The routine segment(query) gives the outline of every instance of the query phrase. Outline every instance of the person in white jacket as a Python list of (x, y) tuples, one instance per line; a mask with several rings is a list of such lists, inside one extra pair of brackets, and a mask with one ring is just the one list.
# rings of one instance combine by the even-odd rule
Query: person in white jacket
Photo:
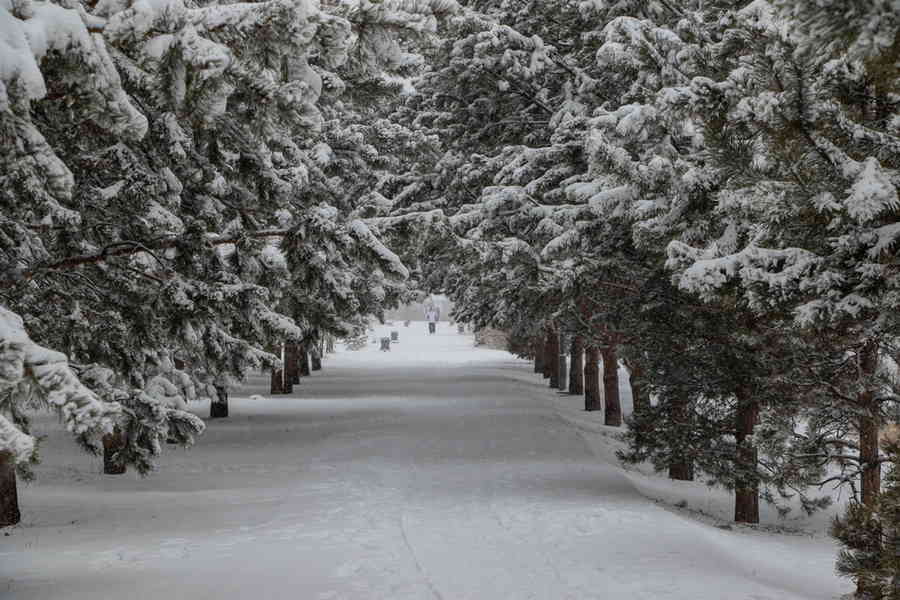
[(425, 317), (428, 322), (429, 334), (436, 334), (436, 324), (438, 321), (440, 316), (440, 312), (436, 306), (432, 305), (428, 305), (425, 310)]

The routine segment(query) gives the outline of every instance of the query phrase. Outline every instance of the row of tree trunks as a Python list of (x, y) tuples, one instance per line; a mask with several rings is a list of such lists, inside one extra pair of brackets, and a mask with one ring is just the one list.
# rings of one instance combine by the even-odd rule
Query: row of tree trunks
[(293, 385), (299, 384), (301, 377), (310, 376), (312, 371), (322, 369), (321, 352), (318, 347), (312, 347), (295, 343), (284, 343), (282, 353), (283, 368), (273, 368), (271, 372), (270, 389), (270, 394), (289, 394), (293, 392)]

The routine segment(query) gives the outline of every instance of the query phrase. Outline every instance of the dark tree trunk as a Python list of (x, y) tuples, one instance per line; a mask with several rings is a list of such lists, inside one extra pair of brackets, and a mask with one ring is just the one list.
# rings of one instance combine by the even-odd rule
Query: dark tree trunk
[(756, 447), (745, 443), (748, 437), (753, 435), (759, 412), (759, 404), (752, 399), (751, 391), (741, 388), (737, 393), (737, 403), (735, 437), (737, 445), (736, 460), (735, 504), (734, 521), (755, 524), (759, 523), (759, 479), (756, 473), (758, 461), (758, 451)]
[[(678, 452), (673, 452), (673, 456), (671, 457), (668, 472), (669, 478), (675, 480), (693, 481), (694, 477), (692, 460), (682, 452), (679, 456)], [(682, 399), (673, 402), (671, 410), (671, 415), (675, 430), (676, 436), (686, 436), (689, 432), (689, 423), (687, 423), (687, 400)]]
[(638, 413), (644, 411), (650, 407), (650, 403), (646, 388), (644, 384), (644, 372), (640, 365), (633, 360), (630, 360), (625, 363), (629, 371), (629, 382), (632, 392), (633, 412)]
[(317, 345), (313, 350), (311, 354), (311, 370), (314, 371), (322, 370), (322, 363), (321, 356)]
[(18, 523), (21, 517), (19, 509), (17, 493), (17, 484), (15, 468), (11, 452), (0, 452), (0, 527), (14, 525)]
[(549, 332), (545, 332), (543, 342), (543, 370), (542, 374), (545, 379), (549, 379), (555, 367), (556, 359), (556, 355), (553, 350), (552, 334)]
[(284, 386), (283, 384), (284, 374), (282, 369), (273, 367), (271, 371), (270, 386), (270, 394), (279, 394), (284, 393)]
[(125, 448), (126, 440), (123, 432), (116, 426), (112, 433), (104, 435), (102, 439), (103, 447), (103, 454), (104, 474), (116, 475), (125, 473), (127, 468), (126, 464), (120, 458), (115, 456), (119, 452)]
[(547, 335), (548, 354), (546, 364), (549, 369), (549, 387), (558, 389), (560, 384), (559, 360), (560, 354), (559, 335), (556, 331), (550, 330)]
[(299, 371), (301, 376), (306, 377), (310, 376), (311, 372), (308, 349), (306, 345), (301, 345), (299, 351)]
[(559, 357), (558, 362), (558, 390), (565, 390), (567, 386), (567, 381), (568, 377), (567, 370), (567, 360), (565, 350), (565, 336), (560, 332), (558, 344), (558, 353)]
[(544, 369), (544, 349), (543, 340), (539, 340), (534, 343), (534, 373), (543, 373)]
[(601, 409), (599, 370), (598, 362), (599, 360), (599, 349), (593, 346), (588, 346), (585, 350), (584, 371), (584, 389), (585, 411), (595, 411)]
[(227, 387), (222, 385), (216, 385), (215, 387), (217, 398), (210, 404), (210, 418), (227, 418), (229, 413), (228, 404), (228, 398)]
[(334, 337), (329, 334), (326, 338), (325, 348), (327, 353), (334, 353), (335, 351), (334, 341)]
[(604, 421), (605, 425), (619, 427), (622, 423), (622, 414), (619, 394), (618, 367), (617, 355), (615, 346), (605, 346), (601, 352), (604, 366), (603, 375)]
[(283, 374), (283, 389), (284, 393), (291, 393), (293, 384), (300, 384), (300, 378), (298, 362), (298, 344), (294, 343), (285, 343), (284, 347)]
[[(861, 500), (863, 504), (870, 507), (874, 505), (880, 492), (881, 482), (878, 435), (880, 426), (879, 410), (873, 389), (868, 384), (859, 395), (859, 402), (864, 416), (859, 418), (859, 457), (862, 470), (860, 486), (861, 490)], [(873, 342), (867, 342), (861, 353), (860, 360), (861, 377), (868, 377), (874, 374), (877, 366), (878, 357), (877, 352), (877, 344)]]
[(582, 338), (577, 335), (573, 335), (570, 348), (569, 383), (568, 388), (568, 392), (573, 395), (580, 395), (584, 393), (584, 375), (582, 361), (583, 363), (583, 349)]

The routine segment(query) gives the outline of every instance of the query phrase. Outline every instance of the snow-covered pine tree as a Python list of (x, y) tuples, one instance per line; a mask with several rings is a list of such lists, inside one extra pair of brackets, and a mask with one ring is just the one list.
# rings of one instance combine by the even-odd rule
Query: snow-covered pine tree
[[(384, 281), (404, 277), (404, 268), (359, 218), (343, 216), (337, 232), (327, 216), (339, 214), (303, 197), (316, 156), (308, 138), (325, 128), (318, 104), (325, 76), (332, 89), (342, 86), (338, 77), (324, 71), (342, 64), (353, 51), (355, 71), (379, 74), (395, 57), (397, 44), (382, 30), (375, 43), (352, 45), (353, 24), (340, 11), (377, 15), (390, 28), (406, 21), (426, 29), (432, 13), (453, 9), (449, 2), (343, 3), (324, 12), (316, 2), (257, 2), (226, 5), (174, 1), (130, 6), (115, 1), (85, 4), (72, 0), (62, 6), (24, 1), (0, 8), (4, 37), (0, 76), (0, 183), (3, 304), (22, 315), (32, 336), (44, 345), (66, 351), (80, 365), (84, 380), (106, 399), (122, 402), (120, 429), (128, 433), (126, 447), (117, 454), (146, 472), (164, 437), (188, 441), (203, 425), (182, 409), (184, 399), (220, 396), (229, 377), (240, 377), (249, 367), (276, 363), (279, 357), (268, 350), (274, 340), (301, 339), (306, 331), (274, 308), (290, 281), (288, 263), (276, 246), (297, 247), (303, 239), (313, 246), (338, 235), (348, 253), (334, 268), (355, 271), (354, 293), (371, 301), (346, 303), (345, 316), (380, 310)], [(98, 322), (104, 322), (103, 336), (95, 333)], [(337, 203), (346, 216), (352, 206)]]
[[(784, 323), (786, 335), (803, 337), (808, 361), (797, 374), (793, 395), (809, 399), (803, 456), (809, 456), (809, 444), (847, 470), (839, 479), (850, 483), (859, 478), (862, 503), (871, 505), (880, 489), (877, 434), (884, 403), (896, 399), (895, 389), (879, 365), (897, 331), (893, 262), (897, 207), (897, 146), (896, 77), (884, 75), (883, 64), (896, 64), (896, 45), (865, 42), (853, 51), (816, 24), (837, 14), (835, 6), (821, 14), (816, 3), (786, 7), (785, 14), (799, 20), (786, 21), (765, 2), (756, 2), (739, 13), (719, 48), (719, 59), (727, 74), (720, 79), (696, 78), (691, 85), (696, 114), (701, 116), (715, 192), (705, 222), (713, 225), (702, 243), (674, 243), (669, 247), (670, 264), (678, 267), (680, 285), (709, 299), (726, 297), (767, 320)], [(852, 12), (854, 17), (896, 33), (896, 18), (883, 16), (877, 3)], [(867, 27), (838, 28), (855, 41), (872, 33)]]

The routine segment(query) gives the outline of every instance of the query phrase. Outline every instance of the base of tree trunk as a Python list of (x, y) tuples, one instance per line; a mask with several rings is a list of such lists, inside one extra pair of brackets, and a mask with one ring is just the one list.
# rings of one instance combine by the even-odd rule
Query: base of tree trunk
[(740, 523), (759, 524), (759, 494), (757, 488), (737, 488), (735, 491), (735, 512), (734, 521)]
[(300, 383), (300, 378), (298, 362), (298, 348), (297, 344), (291, 343), (285, 343), (284, 348), (283, 363), (284, 374), (283, 389), (284, 393), (291, 393), (293, 389), (287, 390), (287, 384), (294, 385)]
[(693, 465), (691, 461), (681, 461), (677, 462), (674, 462), (669, 465), (668, 476), (670, 480), (693, 481), (694, 479)]
[(274, 369), (274, 367), (271, 371), (270, 384), (270, 394), (279, 394), (284, 393), (284, 382), (283, 371), (280, 369)]
[(17, 481), (16, 477), (15, 466), (10, 452), (4, 452), (0, 454), (0, 527), (14, 525), (20, 522), (21, 516), (19, 509), (17, 491)]
[(585, 357), (583, 373), (584, 375), (584, 398), (586, 411), (596, 411), (601, 409), (600, 383), (598, 362), (599, 358), (599, 349), (592, 347), (588, 347), (585, 352)]
[(125, 473), (127, 469), (126, 464), (114, 455), (124, 449), (126, 442), (124, 434), (117, 428), (112, 433), (103, 436), (103, 454), (104, 474), (116, 475)]
[(210, 404), (210, 418), (227, 418), (229, 413), (228, 406), (228, 398), (227, 389), (217, 386), (216, 390), (218, 398)]
[(314, 371), (322, 370), (322, 364), (321, 357), (316, 353), (314, 353), (311, 358), (311, 370)]
[(305, 347), (301, 347), (299, 354), (299, 372), (300, 376), (306, 377), (310, 376), (311, 372), (309, 357), (309, 353)]
[(214, 401), (210, 405), (210, 418), (224, 418), (228, 417), (228, 406), (227, 402)]

